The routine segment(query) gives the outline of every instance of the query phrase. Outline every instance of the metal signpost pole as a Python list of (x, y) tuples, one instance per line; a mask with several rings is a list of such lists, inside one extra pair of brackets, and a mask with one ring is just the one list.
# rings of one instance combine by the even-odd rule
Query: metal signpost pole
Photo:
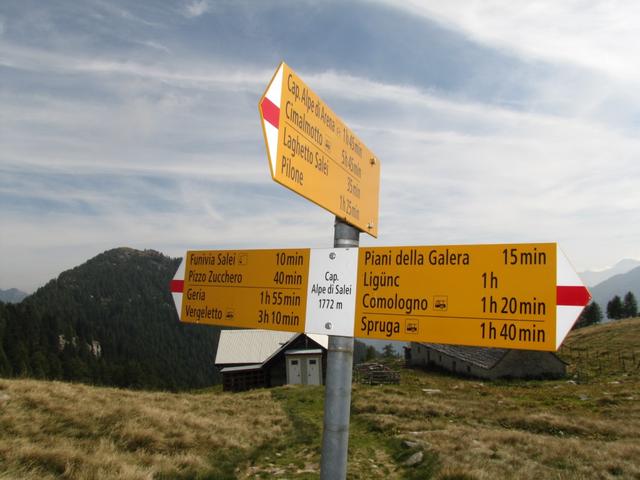
[[(354, 341), (353, 337), (329, 336), (324, 411), (322, 448), (321, 459), (321, 480), (338, 480), (346, 478), (349, 431), (352, 373)], [(334, 248), (359, 248), (359, 230), (335, 217)]]

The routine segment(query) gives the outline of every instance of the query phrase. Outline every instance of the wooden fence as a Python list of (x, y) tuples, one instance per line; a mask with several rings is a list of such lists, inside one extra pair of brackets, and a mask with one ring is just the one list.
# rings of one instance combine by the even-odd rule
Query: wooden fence
[(558, 353), (560, 357), (574, 367), (577, 374), (585, 376), (608, 373), (609, 374), (634, 373), (640, 373), (640, 350), (614, 351), (598, 349), (582, 348), (574, 348), (563, 344)]
[(365, 363), (354, 366), (354, 381), (358, 383), (371, 384), (369, 385), (380, 384), (399, 384), (400, 380), (400, 373), (384, 365), (376, 363)]

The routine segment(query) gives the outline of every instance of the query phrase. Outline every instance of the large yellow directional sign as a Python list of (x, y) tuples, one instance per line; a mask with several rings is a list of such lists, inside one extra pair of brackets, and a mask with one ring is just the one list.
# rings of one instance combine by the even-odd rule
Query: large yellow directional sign
[(536, 244), (394, 247), (349, 249), (243, 250), (188, 251), (170, 286), (181, 321), (247, 328), (255, 328), (380, 339), (551, 351), (557, 350), (590, 298), (590, 294), (555, 243)]
[(309, 249), (292, 250), (248, 250), (188, 251), (185, 260), (181, 266), (184, 270), (175, 276), (181, 279), (173, 281), (172, 290), (181, 296), (180, 317), (183, 322), (211, 324), (234, 327), (253, 328), (299, 332), (304, 332), (309, 258)]
[[(588, 293), (583, 286), (559, 286), (557, 271), (557, 245), (552, 244), (537, 244), (371, 248), (360, 248), (356, 301), (355, 337), (493, 347), (555, 351), (567, 332), (556, 332), (556, 320), (561, 318), (563, 305), (579, 305), (578, 310), (588, 302)], [(573, 312), (569, 328), (578, 314)]]
[(363, 231), (376, 237), (378, 229), (378, 205), (380, 174), (380, 163), (370, 150), (300, 78), (283, 62), (279, 67), (259, 103), (259, 108), (272, 177), (278, 182), (333, 213)]

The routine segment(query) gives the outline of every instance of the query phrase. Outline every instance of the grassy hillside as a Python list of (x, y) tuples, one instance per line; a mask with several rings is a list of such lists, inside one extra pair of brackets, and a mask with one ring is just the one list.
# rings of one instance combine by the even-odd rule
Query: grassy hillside
[(640, 363), (640, 318), (615, 321), (601, 325), (597, 325), (573, 331), (566, 340), (560, 350), (560, 356), (570, 364), (570, 371), (576, 375), (579, 380), (585, 380), (589, 378), (604, 380), (609, 377), (626, 376), (637, 376)]
[[(571, 370), (582, 376), (559, 381), (484, 382), (417, 370), (402, 370), (402, 384), (391, 386), (354, 385), (349, 458), (349, 479), (484, 479), (507, 478), (533, 479), (640, 478), (640, 370), (628, 362), (619, 363), (616, 354), (631, 356), (640, 336), (640, 318), (608, 325), (585, 328), (571, 334), (561, 355), (572, 362)], [(323, 387), (285, 387), (230, 395), (216, 390), (178, 394), (137, 392), (64, 383), (23, 380), (0, 380), (0, 479), (73, 478), (77, 479), (98, 478), (146, 479), (151, 478), (276, 478), (307, 479), (318, 478), (322, 417)], [(584, 352), (610, 352), (599, 368), (591, 366)], [(420, 459), (414, 466), (405, 464), (411, 457)]]

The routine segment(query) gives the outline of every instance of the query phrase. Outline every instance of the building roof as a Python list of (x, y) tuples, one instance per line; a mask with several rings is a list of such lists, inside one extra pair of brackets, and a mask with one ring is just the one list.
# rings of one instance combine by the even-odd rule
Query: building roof
[[(250, 329), (248, 330), (221, 330), (215, 361), (215, 365), (254, 364), (263, 364), (296, 338), (303, 334), (298, 333)], [(326, 349), (328, 345), (328, 335), (307, 334), (307, 336)]]
[(281, 348), (297, 335), (296, 333), (265, 330), (221, 330), (216, 356), (215, 364), (261, 364), (269, 358), (273, 353)]
[(284, 355), (313, 355), (322, 354), (323, 350), (321, 349), (295, 349), (290, 350), (286, 350)]
[(220, 369), (221, 374), (222, 373), (226, 373), (242, 371), (248, 371), (259, 370), (262, 366), (262, 364), (249, 364), (251, 365), (246, 365), (231, 367), (225, 367)]
[(420, 343), (423, 345), (434, 350), (469, 363), (484, 369), (491, 369), (508, 353), (508, 349), (489, 348), (481, 347), (458, 346), (441, 344), (425, 343)]

